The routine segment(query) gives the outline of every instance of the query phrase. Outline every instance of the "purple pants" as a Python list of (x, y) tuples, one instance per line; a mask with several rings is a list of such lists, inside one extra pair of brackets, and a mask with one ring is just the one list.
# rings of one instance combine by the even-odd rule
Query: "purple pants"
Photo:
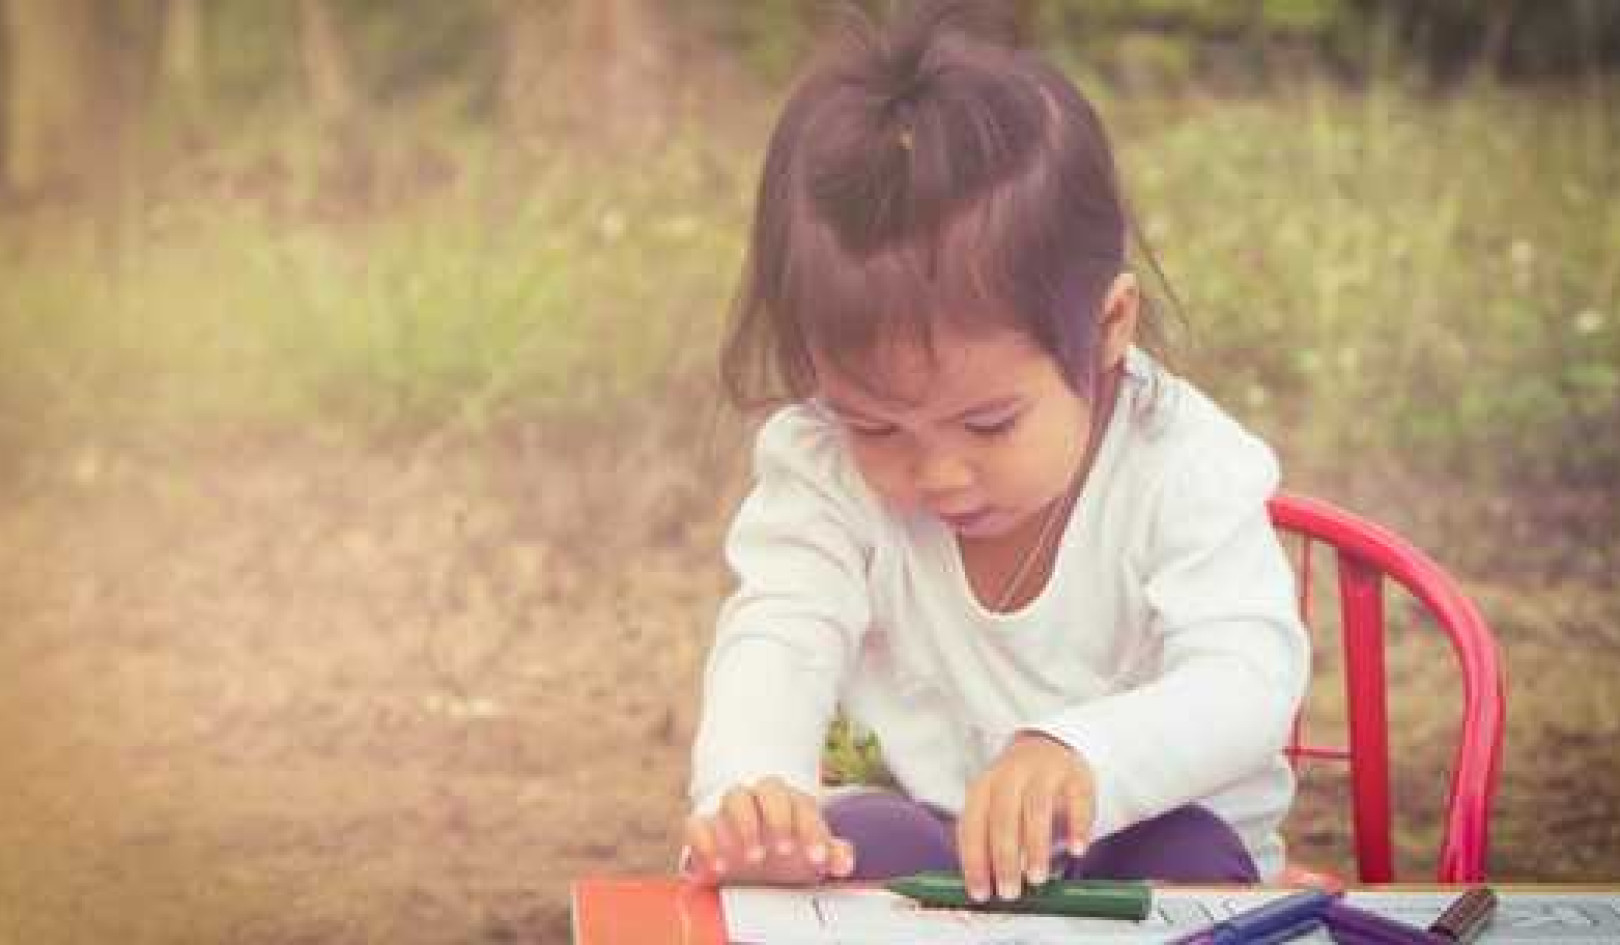
[[(1257, 870), (1238, 837), (1224, 821), (1201, 806), (1187, 805), (1127, 828), (1094, 843), (1079, 857), (1058, 859), (1053, 873), (1069, 879), (1146, 879), (1190, 883), (1257, 883)], [(832, 833), (853, 843), (857, 868), (853, 879), (880, 880), (927, 870), (955, 870), (959, 866), (955, 842), (955, 819), (945, 811), (895, 794), (875, 793), (841, 797), (828, 803), (824, 813)]]

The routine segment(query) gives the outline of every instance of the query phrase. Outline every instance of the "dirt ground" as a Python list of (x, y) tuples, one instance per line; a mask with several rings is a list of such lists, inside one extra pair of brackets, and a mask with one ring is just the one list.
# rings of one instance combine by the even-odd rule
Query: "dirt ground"
[[(0, 506), (0, 943), (567, 942), (567, 882), (585, 873), (661, 872), (672, 865), (700, 666), (715, 605), (726, 585), (715, 548), (740, 473), (733, 464), (661, 460), (659, 440), (591, 446), (550, 441), (530, 431), (459, 449), (236, 435), (162, 443), (91, 443), (4, 473)], [(1471, 584), (1498, 623), (1512, 676), (1509, 747), (1496, 827), (1495, 873), (1518, 880), (1620, 879), (1620, 623), (1614, 601), (1558, 587)], [(1447, 740), (1431, 700), (1401, 719), (1416, 773), (1397, 786), (1420, 826), (1402, 834), (1404, 851), (1428, 844)], [(1313, 776), (1289, 831), (1301, 858), (1331, 866), (1343, 847), (1340, 784)], [(1391, 658), (1397, 688), (1427, 695), (1436, 675), (1423, 652), (1399, 650)]]

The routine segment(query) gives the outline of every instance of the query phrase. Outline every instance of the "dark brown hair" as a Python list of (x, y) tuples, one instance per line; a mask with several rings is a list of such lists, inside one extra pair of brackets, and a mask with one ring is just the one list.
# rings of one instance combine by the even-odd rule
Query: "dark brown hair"
[(815, 385), (812, 351), (857, 378), (859, 362), (889, 344), (919, 343), (930, 353), (940, 324), (971, 331), (999, 325), (1024, 332), (1056, 360), (1073, 390), (1088, 398), (1094, 389), (1098, 314), (1111, 283), (1126, 265), (1128, 216), (1107, 138), (1094, 108), (1062, 73), (1028, 50), (1017, 48), (991, 5), (957, 1), (921, 3), (887, 28), (856, 16), (849, 33), (796, 84), (779, 117), (765, 157), (742, 283), (721, 360), (722, 377), (733, 400), (742, 405), (809, 396)]

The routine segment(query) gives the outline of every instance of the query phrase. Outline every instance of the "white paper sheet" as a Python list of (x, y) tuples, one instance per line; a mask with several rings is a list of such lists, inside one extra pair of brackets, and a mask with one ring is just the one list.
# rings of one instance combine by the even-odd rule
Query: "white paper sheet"
[[(1182, 890), (1155, 890), (1152, 913), (1142, 922), (999, 914), (919, 908), (909, 900), (880, 889), (849, 887), (790, 889), (736, 887), (721, 891), (728, 936), (732, 945), (1159, 945), (1285, 893), (1278, 891), (1199, 892)], [(1620, 893), (1505, 893), (1493, 921), (1475, 945), (1620, 945)], [(1433, 921), (1456, 896), (1452, 893), (1351, 892), (1348, 899), (1356, 905), (1421, 928)], [(1326, 932), (1297, 940), (1298, 945), (1332, 945)]]

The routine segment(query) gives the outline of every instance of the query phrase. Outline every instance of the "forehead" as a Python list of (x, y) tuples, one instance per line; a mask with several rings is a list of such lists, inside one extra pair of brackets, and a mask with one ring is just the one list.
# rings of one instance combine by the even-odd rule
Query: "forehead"
[(896, 341), (875, 345), (857, 355), (834, 359), (812, 350), (818, 393), (844, 406), (872, 412), (933, 414), (950, 413), (989, 398), (1028, 391), (1061, 378), (1052, 359), (1024, 333), (1002, 326), (971, 333), (943, 328), (932, 335), (931, 344), (916, 340)]

